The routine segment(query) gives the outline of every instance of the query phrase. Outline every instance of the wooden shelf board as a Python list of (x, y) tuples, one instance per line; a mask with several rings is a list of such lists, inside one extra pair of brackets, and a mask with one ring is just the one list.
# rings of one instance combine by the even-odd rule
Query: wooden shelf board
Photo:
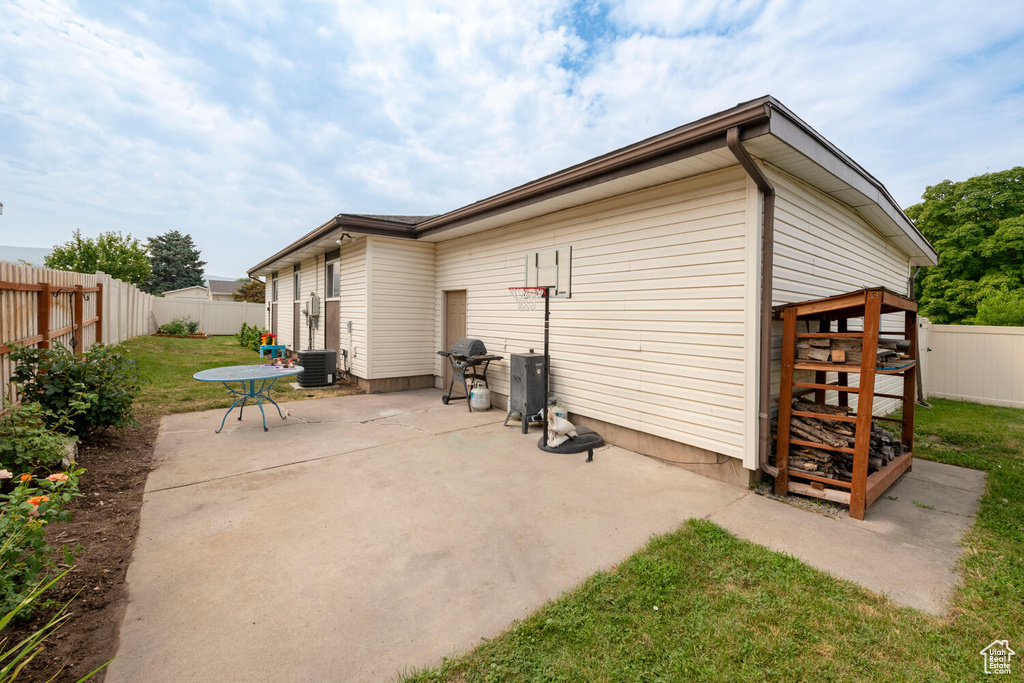
[(851, 415), (841, 415), (794, 410), (791, 411), (791, 415), (816, 419), (846, 422), (851, 423), (855, 423), (857, 418)]
[(789, 443), (818, 449), (853, 454), (855, 449), (846, 447), (836, 447), (825, 444), (798, 439), (790, 438)]
[(863, 332), (805, 332), (805, 333), (796, 333), (797, 338), (863, 338)]
[(835, 479), (799, 469), (790, 467), (788, 473), (790, 477), (797, 477), (810, 480), (829, 485), (837, 486), (848, 489), (852, 488), (852, 483), (842, 480)]
[(869, 475), (866, 484), (866, 506), (870, 506), (875, 501), (906, 471), (912, 466), (912, 452), (907, 452), (890, 462), (881, 469)]
[(876, 374), (891, 375), (898, 375), (914, 369), (916, 366), (916, 361), (910, 361), (908, 365), (895, 369), (890, 369), (876, 368)]
[(793, 385), (795, 387), (818, 390), (819, 389), (829, 391), (838, 391), (848, 393), (859, 393), (859, 387), (855, 387), (840, 385), (837, 383), (827, 383), (823, 384), (804, 382), (794, 382)]
[(853, 373), (859, 373), (862, 367), (858, 364), (841, 364), (829, 363), (801, 362), (799, 361), (794, 364), (794, 370), (806, 370), (832, 372)]
[[(823, 363), (805, 362), (796, 362), (793, 366), (795, 370), (804, 370), (855, 374), (861, 372), (861, 366), (853, 364)], [(909, 365), (896, 369), (889, 369), (875, 368), (875, 374), (894, 375), (902, 374), (914, 368), (917, 362), (911, 361)]]
[(788, 484), (788, 492), (820, 498), (843, 504), (849, 505), (851, 494), (847, 491), (841, 491), (833, 489), (818, 489), (810, 485), (789, 481)]

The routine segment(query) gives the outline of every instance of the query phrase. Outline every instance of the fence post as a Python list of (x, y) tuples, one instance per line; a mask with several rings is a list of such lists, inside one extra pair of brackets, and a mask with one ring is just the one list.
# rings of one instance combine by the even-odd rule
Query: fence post
[(104, 340), (103, 334), (104, 328), (104, 284), (101, 282), (97, 282), (98, 291), (97, 293), (96, 314), (97, 318), (95, 334), (96, 338), (96, 343), (103, 344)]
[(37, 303), (37, 321), (38, 333), (42, 338), (38, 345), (40, 349), (50, 349), (50, 306), (52, 297), (51, 290), (51, 284), (48, 282), (43, 282)]
[(84, 327), (83, 323), (84, 309), (84, 285), (79, 284), (75, 286), (74, 307), (74, 317), (72, 334), (74, 339), (74, 352), (76, 356), (81, 355), (84, 345)]

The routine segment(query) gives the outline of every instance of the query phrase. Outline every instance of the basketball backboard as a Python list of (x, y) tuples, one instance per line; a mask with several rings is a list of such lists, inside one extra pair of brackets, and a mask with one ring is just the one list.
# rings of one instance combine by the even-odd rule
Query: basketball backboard
[(524, 286), (531, 287), (550, 287), (549, 296), (557, 298), (571, 298), (571, 262), (572, 246), (564, 246), (559, 248), (540, 250), (527, 253), (525, 257), (525, 279)]

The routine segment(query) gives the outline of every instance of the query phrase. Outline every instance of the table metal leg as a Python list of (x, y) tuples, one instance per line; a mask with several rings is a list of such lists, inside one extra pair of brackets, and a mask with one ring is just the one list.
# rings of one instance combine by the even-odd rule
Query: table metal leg
[[(224, 415), (220, 428), (216, 429), (216, 433), (220, 433), (223, 429), (227, 417), (235, 407), (242, 403), (244, 406), (244, 402), (247, 397), (245, 391), (241, 392), (234, 389), (225, 382), (223, 383), (231, 395), (238, 396)], [(239, 420), (241, 415), (241, 409), (240, 413)]]
[(232, 387), (226, 382), (221, 382), (230, 393), (237, 397), (222, 418), (222, 423), (215, 433), (220, 433), (223, 429), (227, 416), (233, 411), (235, 407), (239, 407), (239, 415), (237, 419), (241, 421), (244, 407), (249, 400), (253, 400), (260, 410), (264, 431), (268, 431), (263, 403), (267, 401), (273, 404), (277, 410), (281, 419), (286, 419), (278, 404), (270, 397), (269, 392), (276, 383), (278, 378), (263, 379), (259, 388), (255, 386), (255, 380), (247, 381), (241, 381), (242, 389), (238, 390)]

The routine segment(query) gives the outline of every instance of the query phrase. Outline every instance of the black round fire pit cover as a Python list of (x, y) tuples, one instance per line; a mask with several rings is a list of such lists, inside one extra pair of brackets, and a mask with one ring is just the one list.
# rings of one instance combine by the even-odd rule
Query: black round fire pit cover
[(542, 435), (538, 443), (538, 449), (550, 453), (565, 454), (588, 453), (587, 463), (593, 460), (593, 449), (605, 446), (603, 438), (597, 432), (585, 427), (576, 427), (577, 436), (570, 438), (557, 447), (548, 447)]

